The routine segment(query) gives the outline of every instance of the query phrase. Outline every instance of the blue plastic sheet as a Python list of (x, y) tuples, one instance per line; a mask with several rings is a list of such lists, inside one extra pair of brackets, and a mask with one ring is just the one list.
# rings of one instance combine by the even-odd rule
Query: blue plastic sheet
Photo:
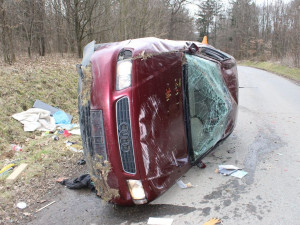
[(58, 111), (54, 113), (53, 116), (55, 120), (55, 123), (58, 124), (70, 124), (70, 121), (67, 114), (63, 111)]

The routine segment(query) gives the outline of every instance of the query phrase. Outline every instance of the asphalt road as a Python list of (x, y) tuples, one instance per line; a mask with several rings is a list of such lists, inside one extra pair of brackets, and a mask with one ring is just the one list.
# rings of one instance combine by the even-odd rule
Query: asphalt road
[[(180, 189), (176, 184), (161, 197), (148, 205), (135, 207), (118, 207), (105, 203), (89, 191), (75, 191), (63, 189), (62, 194), (55, 197), (56, 203), (38, 213), (35, 218), (30, 224), (146, 224), (149, 217), (162, 217), (174, 219), (173, 225), (182, 224), (202, 224), (211, 218), (216, 217), (222, 219), (224, 225), (245, 225), (249, 224), (278, 225), (295, 225), (300, 224), (300, 98), (300, 87), (292, 82), (276, 75), (257, 69), (239, 66), (240, 90), (240, 101), (238, 123), (233, 133), (228, 138), (203, 160), (207, 165), (206, 169), (193, 168), (181, 179), (185, 182), (191, 182), (195, 187), (187, 189)], [(241, 179), (233, 177), (228, 177), (214, 173), (219, 164), (232, 164), (243, 168), (249, 174)]]

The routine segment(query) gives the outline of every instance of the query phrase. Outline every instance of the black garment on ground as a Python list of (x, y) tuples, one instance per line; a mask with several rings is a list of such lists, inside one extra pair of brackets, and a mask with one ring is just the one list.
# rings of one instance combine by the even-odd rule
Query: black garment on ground
[(92, 191), (95, 191), (95, 187), (93, 181), (92, 183), (91, 178), (89, 174), (84, 174), (77, 178), (72, 181), (72, 180), (67, 179), (62, 181), (61, 184), (66, 186), (67, 188), (72, 189), (79, 189), (88, 188)]

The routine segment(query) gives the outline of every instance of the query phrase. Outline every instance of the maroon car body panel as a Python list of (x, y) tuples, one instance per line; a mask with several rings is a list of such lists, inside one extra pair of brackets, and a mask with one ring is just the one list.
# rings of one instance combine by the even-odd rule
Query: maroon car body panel
[[(147, 199), (151, 200), (155, 197), (163, 192), (189, 168), (187, 147), (185, 131), (182, 92), (182, 87), (178, 87), (177, 93), (174, 93), (175, 86), (182, 80), (182, 53), (178, 53), (170, 54), (166, 53), (144, 60), (140, 59), (135, 61), (134, 71), (136, 71), (135, 78), (135, 84), (132, 88), (134, 109), (133, 116), (133, 130), (137, 131), (134, 138), (133, 137), (136, 152), (136, 156), (143, 160), (139, 164), (139, 170), (142, 179), (145, 183), (144, 187), (150, 190), (145, 192), (149, 194), (151, 189), (154, 196), (148, 196)], [(172, 89), (169, 99), (166, 96), (166, 92)]]
[[(183, 64), (183, 57), (188, 48), (187, 42), (181, 41), (172, 41), (153, 38), (143, 38), (105, 45), (96, 50), (91, 58), (92, 76), (90, 110), (102, 110), (107, 156), (111, 166), (107, 181), (108, 187), (119, 190), (119, 197), (111, 199), (111, 202), (123, 205), (129, 205), (133, 204), (127, 184), (128, 179), (141, 180), (145, 191), (147, 202), (151, 201), (171, 187), (191, 166), (189, 158), (188, 140), (186, 130), (182, 80), (183, 76), (182, 68)], [(136, 169), (136, 173), (128, 173), (123, 170), (119, 147), (116, 114), (116, 103), (125, 96), (129, 101), (132, 140)], [(233, 108), (223, 138), (229, 135), (234, 128), (237, 114), (238, 90), (237, 72), (234, 59), (231, 57), (228, 61), (218, 62), (213, 59), (208, 59), (219, 63), (224, 80), (231, 94)], [(123, 49), (132, 51), (132, 76), (131, 87), (120, 91), (116, 91), (116, 67), (119, 54)], [(199, 48), (203, 45), (196, 43)]]

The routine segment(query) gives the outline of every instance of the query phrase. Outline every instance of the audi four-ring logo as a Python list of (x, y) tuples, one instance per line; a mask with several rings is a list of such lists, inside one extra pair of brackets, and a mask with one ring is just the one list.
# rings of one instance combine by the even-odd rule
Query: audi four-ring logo
[(130, 149), (130, 145), (131, 141), (130, 136), (130, 132), (128, 123), (124, 122), (123, 122), (119, 124), (119, 143), (121, 151), (126, 152), (128, 152)]

